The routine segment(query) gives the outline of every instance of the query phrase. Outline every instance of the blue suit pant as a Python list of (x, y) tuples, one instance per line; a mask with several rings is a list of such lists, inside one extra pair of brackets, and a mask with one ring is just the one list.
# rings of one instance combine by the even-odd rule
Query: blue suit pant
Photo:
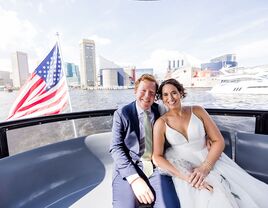
[[(172, 179), (170, 176), (162, 175), (156, 169), (153, 174), (149, 179), (145, 179), (155, 196), (155, 200), (151, 207), (158, 208), (180, 208), (179, 200), (176, 193)], [(113, 208), (135, 208), (142, 207), (136, 198), (129, 183), (125, 179), (124, 181), (119, 173), (114, 179), (112, 184), (113, 188)]]

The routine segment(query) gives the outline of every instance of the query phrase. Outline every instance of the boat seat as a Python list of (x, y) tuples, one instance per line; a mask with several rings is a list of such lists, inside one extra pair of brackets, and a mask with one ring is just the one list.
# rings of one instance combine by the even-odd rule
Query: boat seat
[(107, 133), (94, 134), (86, 137), (85, 142), (86, 144), (94, 155), (101, 160), (105, 167), (105, 176), (103, 180), (100, 184), (87, 194), (75, 202), (70, 208), (84, 208), (93, 207), (108, 208), (112, 208), (112, 176), (113, 172), (114, 162), (109, 151), (110, 144), (112, 137), (112, 132), (105, 132)]
[(235, 162), (241, 167), (256, 178), (268, 184), (268, 168), (267, 161), (266, 161), (268, 157), (268, 135), (257, 134), (249, 133), (237, 132), (235, 140)]
[(233, 159), (232, 143), (231, 136), (230, 132), (222, 130), (221, 129), (221, 133), (224, 138), (225, 143), (225, 147), (224, 152), (229, 158)]
[[(89, 148), (90, 143), (86, 140), (86, 136), (77, 138), (49, 145), (22, 153), (12, 156), (6, 158), (0, 159), (0, 207), (25, 207), (30, 208), (35, 207), (69, 207), (81, 198), (90, 192), (103, 181), (106, 171), (103, 163)], [(109, 146), (110, 139), (104, 145)]]

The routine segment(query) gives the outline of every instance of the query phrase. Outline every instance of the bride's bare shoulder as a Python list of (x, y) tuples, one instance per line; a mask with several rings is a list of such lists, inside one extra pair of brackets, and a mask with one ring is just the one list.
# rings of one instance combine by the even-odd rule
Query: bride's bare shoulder
[(205, 110), (202, 106), (196, 105), (194, 105), (191, 107), (194, 114), (195, 113), (200, 114), (201, 112), (201, 114), (205, 112)]

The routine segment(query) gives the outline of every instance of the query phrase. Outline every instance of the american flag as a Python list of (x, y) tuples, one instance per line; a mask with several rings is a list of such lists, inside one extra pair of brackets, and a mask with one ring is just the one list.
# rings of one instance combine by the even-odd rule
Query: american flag
[(24, 85), (20, 91), (18, 96), (15, 101), (9, 113), (7, 120), (12, 120), (20, 118), (26, 118), (39, 116), (46, 115), (58, 114), (64, 109), (67, 104), (68, 98), (68, 92), (65, 78), (63, 74), (61, 59), (59, 50), (57, 42), (48, 55), (34, 71)]

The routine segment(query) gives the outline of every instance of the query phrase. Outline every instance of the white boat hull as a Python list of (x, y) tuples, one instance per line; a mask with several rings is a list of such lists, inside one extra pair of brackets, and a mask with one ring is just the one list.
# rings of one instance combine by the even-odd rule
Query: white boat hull
[(213, 93), (225, 94), (229, 93), (238, 94), (268, 94), (268, 80), (265, 84), (264, 80), (263, 82), (253, 82), (247, 81), (249, 82), (232, 83), (224, 84), (220, 84), (213, 87), (210, 92)]

